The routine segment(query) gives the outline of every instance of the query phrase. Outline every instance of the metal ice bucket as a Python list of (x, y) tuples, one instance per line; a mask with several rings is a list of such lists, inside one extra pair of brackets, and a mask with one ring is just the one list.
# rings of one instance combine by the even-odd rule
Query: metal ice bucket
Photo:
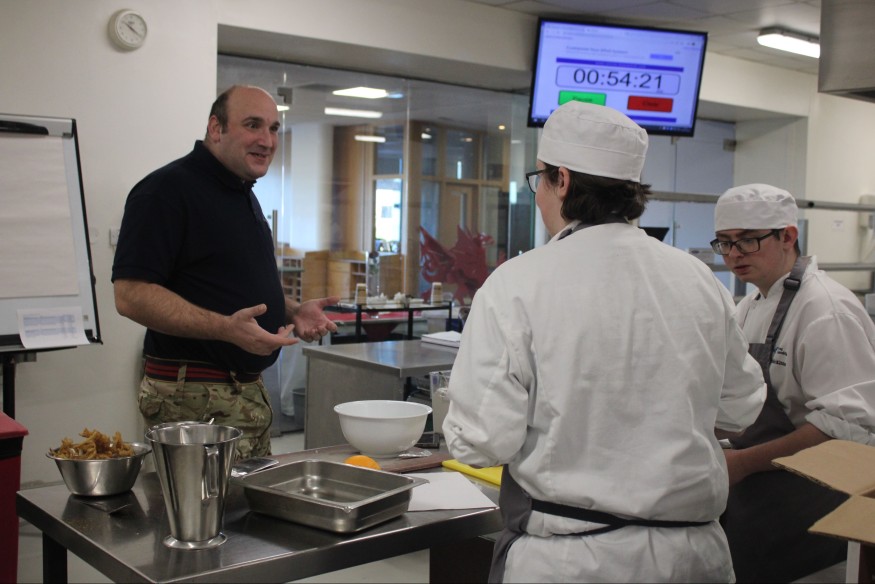
[(448, 411), (450, 401), (448, 392), (451, 370), (444, 370), (430, 372), (430, 391), (432, 403), (433, 415), (433, 430), (439, 434), (443, 435), (442, 427)]
[(177, 549), (201, 549), (214, 547), (224, 542), (226, 538), (222, 532), (225, 500), (232, 466), (236, 458), (236, 447), (242, 435), (242, 430), (228, 426), (219, 426), (198, 422), (165, 423), (152, 427), (144, 435), (151, 446), (169, 521), (171, 534), (163, 540), (164, 545)]

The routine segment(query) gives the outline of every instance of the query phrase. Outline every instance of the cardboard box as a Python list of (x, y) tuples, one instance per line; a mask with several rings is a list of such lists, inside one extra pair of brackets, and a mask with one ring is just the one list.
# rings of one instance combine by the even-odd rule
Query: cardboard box
[(875, 545), (875, 447), (844, 440), (829, 440), (814, 447), (803, 450), (794, 455), (775, 459), (772, 464), (806, 477), (815, 482), (851, 495), (848, 500), (809, 528), (810, 532), (839, 538), (868, 545)]

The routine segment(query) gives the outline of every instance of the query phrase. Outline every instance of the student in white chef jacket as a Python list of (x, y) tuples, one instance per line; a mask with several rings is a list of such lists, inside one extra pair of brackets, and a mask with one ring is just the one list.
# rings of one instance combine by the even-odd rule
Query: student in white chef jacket
[(807, 533), (812, 524), (848, 497), (773, 466), (771, 461), (833, 438), (875, 445), (875, 325), (856, 296), (817, 268), (816, 258), (801, 256), (797, 238), (797, 204), (789, 192), (766, 184), (752, 184), (731, 188), (719, 198), (715, 210), (716, 238), (711, 245), (738, 278), (757, 287), (738, 306), (738, 319), (763, 370), (768, 387), (767, 402), (756, 422), (742, 436), (732, 439), (733, 449), (725, 451), (731, 485), (727, 509), (722, 521), (728, 537), (738, 582), (788, 582), (845, 560), (847, 546), (843, 541)]
[(500, 499), (505, 528), (496, 544), (490, 582), (579, 582), (732, 581), (733, 575), (727, 541), (717, 520), (724, 509), (728, 487), (725, 462), (714, 427), (738, 433), (755, 420), (766, 398), (763, 378), (737, 323), (732, 298), (704, 263), (627, 223), (643, 213), (649, 188), (639, 182), (647, 145), (647, 133), (621, 113), (604, 106), (572, 102), (560, 106), (546, 122), (539, 146), (537, 170), (526, 175), (552, 241), (500, 265), (475, 295), (449, 381), (450, 408), (443, 427), (450, 451), (459, 461), (476, 466), (504, 465)]

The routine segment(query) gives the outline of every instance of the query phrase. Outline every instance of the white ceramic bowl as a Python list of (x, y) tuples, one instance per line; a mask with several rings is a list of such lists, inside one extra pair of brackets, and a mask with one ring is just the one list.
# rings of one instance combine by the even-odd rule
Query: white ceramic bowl
[(363, 400), (338, 404), (333, 408), (339, 417), (341, 429), (346, 440), (363, 454), (373, 457), (387, 458), (396, 456), (412, 447), (421, 435), (425, 427), (427, 417), (432, 411), (431, 407), (413, 402), (389, 400)]

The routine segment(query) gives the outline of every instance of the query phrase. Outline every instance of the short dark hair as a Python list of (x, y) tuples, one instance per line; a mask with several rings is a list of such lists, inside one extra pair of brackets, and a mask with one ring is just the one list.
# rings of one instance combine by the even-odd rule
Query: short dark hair
[(219, 122), (223, 133), (227, 130), (228, 122), (228, 102), (230, 95), (239, 85), (235, 85), (230, 87), (221, 93), (212, 104), (210, 112), (210, 117), (215, 116)]
[[(608, 178), (569, 170), (570, 180), (568, 194), (564, 200), (561, 209), (562, 217), (567, 221), (577, 220), (592, 224), (601, 224), (611, 215), (619, 215), (629, 220), (638, 219), (643, 213), (647, 204), (647, 195), (651, 194), (650, 185), (628, 180)], [(544, 175), (552, 185), (558, 180), (558, 167), (546, 163)]]

